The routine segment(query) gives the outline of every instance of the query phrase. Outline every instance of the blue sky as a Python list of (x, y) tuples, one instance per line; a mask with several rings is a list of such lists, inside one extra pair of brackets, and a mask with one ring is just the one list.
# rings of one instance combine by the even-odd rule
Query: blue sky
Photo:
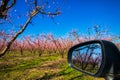
[[(76, 29), (77, 30), (81, 33), (86, 34), (87, 30), (88, 27), (92, 29), (92, 27), (96, 25), (100, 25), (103, 28), (108, 28), (111, 33), (116, 34), (120, 34), (120, 30), (119, 32), (120, 26), (120, 0), (56, 0), (58, 3), (58, 5), (61, 9), (61, 15), (55, 17), (54, 20), (54, 21), (50, 18), (46, 16), (47, 17), (43, 17), (40, 15), (39, 17), (35, 17), (33, 20), (33, 26), (29, 25), (25, 31), (22, 35), (26, 35), (30, 34), (31, 35), (35, 35), (43, 33), (52, 33), (57, 36), (63, 36), (67, 34), (69, 32)], [(24, 2), (23, 4), (21, 0), (18, 0), (18, 2), (16, 6), (15, 5), (15, 9), (20, 9), (24, 14)], [(22, 18), (22, 22), (23, 21), (26, 19)]]

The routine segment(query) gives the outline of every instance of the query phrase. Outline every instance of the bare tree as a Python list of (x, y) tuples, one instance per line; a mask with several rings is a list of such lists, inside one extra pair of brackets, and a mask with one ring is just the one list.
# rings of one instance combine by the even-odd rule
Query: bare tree
[[(29, 16), (27, 20), (24, 24), (24, 25), (20, 27), (22, 27), (11, 39), (6, 46), (2, 51), (0, 54), (0, 57), (4, 56), (5, 54), (12, 44), (16, 39), (19, 35), (23, 33), (27, 27), (31, 22), (32, 19), (38, 14), (48, 15), (51, 16), (55, 16), (60, 14), (60, 11), (58, 10), (54, 11), (56, 12), (52, 12), (46, 11), (46, 10), (43, 6), (39, 5), (38, 6), (38, 1), (36, 0), (34, 0), (34, 4), (32, 5), (34, 5), (34, 9), (29, 13)], [(4, 15), (3, 12), (7, 13), (5, 12), (7, 11), (11, 8), (13, 8), (11, 7), (15, 4), (16, 0), (13, 0), (13, 3), (9, 6), (8, 4), (9, 0), (2, 0), (1, 11), (0, 15), (1, 13), (1, 18), (5, 17), (5, 13)]]

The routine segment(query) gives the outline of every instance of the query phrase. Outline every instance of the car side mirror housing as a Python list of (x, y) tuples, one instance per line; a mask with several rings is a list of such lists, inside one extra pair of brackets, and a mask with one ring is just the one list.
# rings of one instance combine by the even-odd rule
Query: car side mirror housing
[(120, 54), (118, 48), (111, 42), (103, 40), (92, 40), (94, 41), (90, 41), (78, 44), (70, 48), (68, 52), (68, 62), (71, 67), (86, 74), (97, 77), (105, 77), (103, 78), (110, 76), (117, 77), (119, 76), (120, 78)]

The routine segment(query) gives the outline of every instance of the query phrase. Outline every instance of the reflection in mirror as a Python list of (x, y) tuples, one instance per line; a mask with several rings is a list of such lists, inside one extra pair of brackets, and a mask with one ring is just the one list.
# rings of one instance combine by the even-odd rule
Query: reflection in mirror
[(100, 67), (102, 59), (102, 54), (101, 45), (97, 43), (92, 44), (86, 45), (76, 48), (73, 52), (72, 55), (72, 63), (75, 67), (80, 69), (91, 73), (94, 74), (97, 72)]

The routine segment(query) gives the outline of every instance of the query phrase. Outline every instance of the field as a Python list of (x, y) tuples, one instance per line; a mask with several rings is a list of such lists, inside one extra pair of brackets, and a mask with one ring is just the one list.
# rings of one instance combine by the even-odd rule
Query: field
[(0, 80), (103, 80), (105, 79), (100, 79), (92, 77), (85, 75), (80, 72), (77, 71), (73, 69), (68, 66), (66, 54), (64, 58), (60, 58), (62, 57), (60, 55), (56, 55), (54, 54), (50, 56), (45, 55), (45, 54), (40, 57), (35, 54), (30, 54), (32, 53), (27, 52), (23, 55), (22, 55), (18, 52), (9, 52), (8, 54), (1, 58), (0, 59)]
[[(89, 34), (89, 36), (78, 36), (80, 35), (76, 33), (78, 32), (72, 32), (71, 34), (66, 37), (55, 37), (54, 35), (50, 34), (44, 34), (37, 36), (25, 36), (21, 39), (19, 39), (15, 40), (13, 44), (10, 47), (10, 48), (4, 56), (0, 57), (0, 80), (105, 80), (101, 78), (97, 78), (89, 76), (77, 71), (70, 67), (69, 66), (67, 60), (67, 53), (69, 48), (74, 45), (80, 43), (90, 40), (98, 39), (102, 39), (110, 41), (114, 40), (113, 39), (112, 37), (109, 37), (106, 35), (99, 38), (98, 36), (97, 38), (93, 36), (92, 38)], [(7, 40), (4, 39), (6, 38), (1, 37), (0, 40), (0, 52), (2, 51), (7, 44)], [(120, 49), (119, 44), (115, 44), (119, 47)]]

